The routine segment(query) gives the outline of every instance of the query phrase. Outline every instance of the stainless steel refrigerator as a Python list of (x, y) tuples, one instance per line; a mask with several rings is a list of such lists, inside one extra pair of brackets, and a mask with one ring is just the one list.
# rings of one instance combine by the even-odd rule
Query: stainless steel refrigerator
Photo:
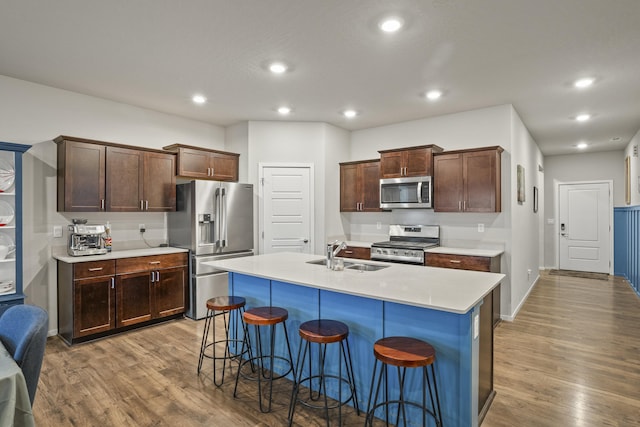
[(176, 197), (177, 211), (168, 213), (168, 236), (170, 245), (190, 249), (190, 269), (189, 306), (186, 315), (194, 320), (206, 317), (206, 301), (214, 296), (228, 295), (228, 272), (204, 266), (202, 262), (253, 255), (254, 242), (253, 229), (253, 185), (249, 184), (197, 180), (177, 185)]

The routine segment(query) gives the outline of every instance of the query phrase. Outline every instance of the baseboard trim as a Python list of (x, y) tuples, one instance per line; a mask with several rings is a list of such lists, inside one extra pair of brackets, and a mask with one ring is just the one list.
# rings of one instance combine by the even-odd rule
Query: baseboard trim
[(501, 319), (506, 321), (513, 322), (517, 316), (517, 315), (525, 302), (528, 298), (531, 292), (537, 283), (540, 278), (540, 277), (539, 273), (521, 301), (516, 308), (512, 315), (501, 316)]

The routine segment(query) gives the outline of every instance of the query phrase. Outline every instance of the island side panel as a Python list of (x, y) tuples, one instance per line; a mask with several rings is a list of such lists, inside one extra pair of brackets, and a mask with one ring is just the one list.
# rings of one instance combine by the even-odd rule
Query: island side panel
[[(478, 340), (473, 338), (473, 313), (479, 310), (478, 307), (464, 315), (394, 303), (384, 302), (384, 336), (407, 336), (424, 340), (433, 345), (436, 351), (436, 362), (435, 367), (444, 425), (467, 426), (477, 426), (477, 416), (477, 374)], [(418, 369), (407, 373), (405, 390), (411, 390), (407, 397), (414, 401), (421, 402), (421, 384)], [(390, 375), (392, 390), (397, 393), (397, 381), (394, 375)], [(411, 413), (410, 418), (419, 419), (419, 414)], [(416, 412), (413, 408), (411, 412)]]
[[(298, 348), (301, 340), (298, 330), (301, 323), (319, 318), (319, 290), (314, 288), (276, 281), (271, 281), (271, 297), (272, 305), (287, 309), (289, 316), (286, 325), (294, 363), (297, 363)], [(276, 354), (282, 355), (286, 354), (286, 342), (281, 328), (278, 324), (276, 332)], [(282, 373), (287, 370), (286, 363), (282, 361), (275, 361), (275, 372)], [(293, 381), (293, 376), (290, 372), (287, 377)], [(314, 360), (318, 360), (317, 355), (314, 354)]]
[[(373, 351), (373, 345), (375, 341), (383, 336), (383, 302), (375, 299), (360, 297), (323, 290), (320, 294), (320, 312), (321, 318), (337, 320), (349, 325), (350, 334), (348, 339), (353, 363), (355, 380), (359, 406), (361, 410), (366, 410), (374, 360)], [(333, 362), (326, 368), (331, 374), (336, 375), (338, 371), (337, 358), (337, 345)], [(334, 398), (338, 397), (337, 386), (332, 388), (328, 387), (328, 395)]]
[[(271, 297), (271, 280), (237, 273), (230, 273), (228, 281), (229, 285), (229, 294), (233, 296), (243, 297), (246, 301), (245, 310), (261, 306), (266, 306), (270, 305)], [(231, 351), (236, 354), (240, 352), (239, 345), (233, 343), (231, 347)], [(231, 316), (231, 331), (240, 330), (235, 326), (234, 316)], [(251, 337), (254, 335), (253, 326), (249, 331)], [(255, 343), (252, 342), (252, 346), (255, 347)], [(233, 338), (239, 338), (234, 336)]]

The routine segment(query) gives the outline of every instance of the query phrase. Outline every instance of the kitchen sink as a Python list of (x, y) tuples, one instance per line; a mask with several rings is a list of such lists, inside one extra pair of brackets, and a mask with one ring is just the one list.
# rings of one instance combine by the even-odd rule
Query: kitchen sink
[[(360, 263), (356, 263), (348, 261), (344, 261), (344, 268), (347, 269), (360, 271), (364, 272), (365, 271), (377, 271), (388, 267), (388, 265), (380, 265)], [(326, 259), (317, 259), (319, 260), (307, 261), (309, 264), (326, 266)]]
[(361, 272), (368, 271), (376, 271), (389, 267), (388, 265), (381, 265), (367, 264), (353, 263), (352, 265), (346, 266), (344, 267), (347, 269), (361, 271)]

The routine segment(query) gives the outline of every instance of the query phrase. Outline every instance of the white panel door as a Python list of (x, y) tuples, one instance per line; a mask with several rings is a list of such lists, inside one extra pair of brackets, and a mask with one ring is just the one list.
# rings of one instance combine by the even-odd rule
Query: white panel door
[(610, 219), (611, 211), (609, 182), (588, 184), (559, 184), (559, 233), (560, 269), (591, 272), (610, 273), (610, 248), (611, 242)]
[(312, 223), (311, 219), (312, 209), (312, 189), (310, 183), (310, 167), (300, 167), (264, 166), (262, 170), (262, 206), (263, 242), (262, 253), (270, 253), (287, 251), (292, 252), (312, 253)]

